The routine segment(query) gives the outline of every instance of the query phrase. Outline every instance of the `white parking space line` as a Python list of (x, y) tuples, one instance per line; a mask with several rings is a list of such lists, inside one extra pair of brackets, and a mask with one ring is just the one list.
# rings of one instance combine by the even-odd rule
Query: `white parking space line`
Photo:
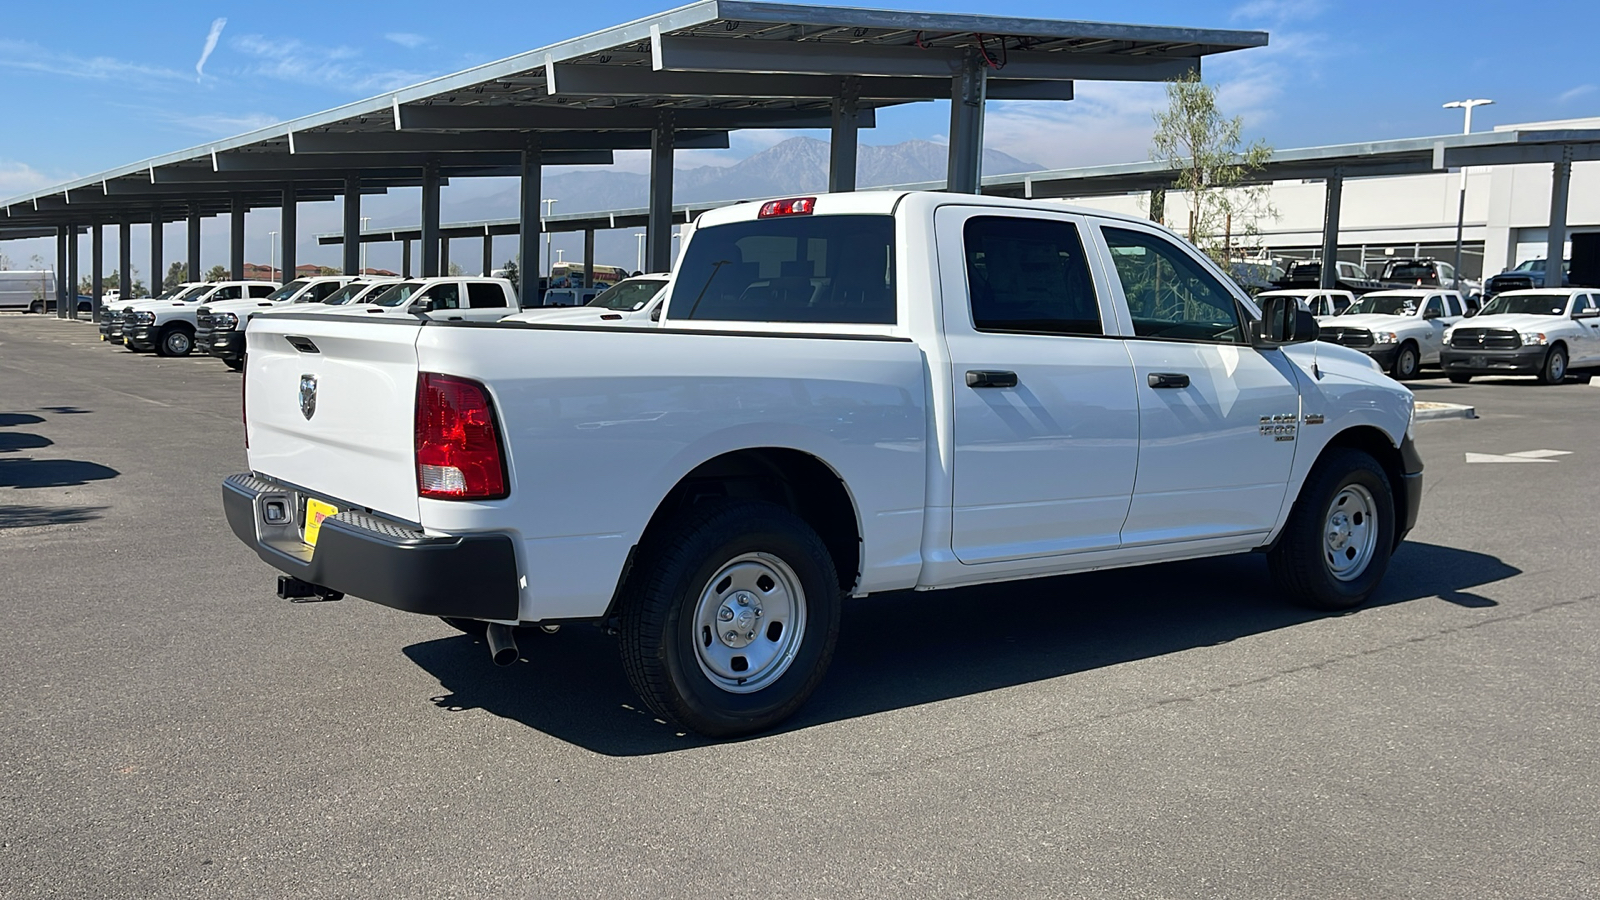
[(1555, 463), (1557, 457), (1571, 455), (1574, 451), (1540, 449), (1502, 454), (1492, 454), (1468, 452), (1464, 454), (1466, 463)]

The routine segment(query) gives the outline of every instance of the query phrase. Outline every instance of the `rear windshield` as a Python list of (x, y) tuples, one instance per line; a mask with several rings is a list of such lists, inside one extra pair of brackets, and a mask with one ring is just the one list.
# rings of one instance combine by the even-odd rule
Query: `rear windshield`
[(804, 215), (706, 227), (696, 231), (677, 275), (668, 317), (672, 319), (863, 324), (893, 324), (896, 320), (892, 217), (883, 215), (810, 216)]
[(641, 279), (624, 281), (604, 291), (589, 302), (587, 306), (623, 311), (636, 311), (641, 309), (660, 292), (667, 282), (657, 279)]
[(1479, 315), (1524, 314), (1561, 316), (1565, 314), (1569, 295), (1550, 293), (1548, 294), (1526, 294), (1512, 295), (1504, 294), (1494, 297)]
[(1433, 282), (1437, 277), (1432, 264), (1392, 264), (1386, 276), (1386, 280), (1403, 281), (1413, 281)]
[(294, 280), (273, 291), (264, 298), (269, 301), (276, 301), (284, 299), (293, 295), (305, 287), (309, 282), (305, 280)]

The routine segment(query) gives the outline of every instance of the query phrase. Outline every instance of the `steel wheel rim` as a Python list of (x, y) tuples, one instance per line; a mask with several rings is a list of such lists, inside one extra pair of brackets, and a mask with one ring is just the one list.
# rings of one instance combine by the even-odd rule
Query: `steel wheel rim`
[(169, 351), (176, 355), (181, 355), (187, 352), (190, 348), (190, 344), (187, 335), (180, 331), (176, 331), (167, 338), (167, 347)]
[(1378, 531), (1375, 520), (1377, 505), (1372, 493), (1358, 483), (1345, 486), (1335, 495), (1325, 515), (1323, 557), (1331, 575), (1338, 581), (1347, 582), (1359, 577), (1369, 565), (1377, 545)]
[(697, 602), (691, 638), (701, 672), (721, 690), (740, 694), (757, 692), (781, 678), (793, 662), (803, 640), (806, 623), (805, 595), (798, 576), (788, 564), (772, 554), (753, 552), (740, 555), (722, 565), (708, 581)]
[(1401, 360), (1400, 371), (1403, 376), (1409, 376), (1415, 373), (1418, 367), (1416, 354), (1408, 348), (1401, 349)]
[(1560, 380), (1564, 377), (1566, 364), (1565, 355), (1558, 350), (1552, 351), (1549, 366), (1550, 377), (1552, 381), (1556, 381)]

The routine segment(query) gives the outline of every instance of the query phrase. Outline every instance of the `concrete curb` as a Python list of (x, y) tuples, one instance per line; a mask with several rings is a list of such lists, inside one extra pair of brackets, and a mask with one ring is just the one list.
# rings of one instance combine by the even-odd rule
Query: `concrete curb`
[(1414, 420), (1420, 422), (1425, 421), (1447, 419), (1474, 419), (1478, 418), (1474, 407), (1460, 404), (1426, 401), (1416, 402)]

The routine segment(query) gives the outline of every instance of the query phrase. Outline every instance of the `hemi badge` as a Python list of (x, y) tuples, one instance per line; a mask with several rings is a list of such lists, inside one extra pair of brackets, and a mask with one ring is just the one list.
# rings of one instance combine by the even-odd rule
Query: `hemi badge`
[(1319, 425), (1325, 423), (1325, 417), (1321, 414), (1308, 414), (1303, 418), (1306, 425)]

